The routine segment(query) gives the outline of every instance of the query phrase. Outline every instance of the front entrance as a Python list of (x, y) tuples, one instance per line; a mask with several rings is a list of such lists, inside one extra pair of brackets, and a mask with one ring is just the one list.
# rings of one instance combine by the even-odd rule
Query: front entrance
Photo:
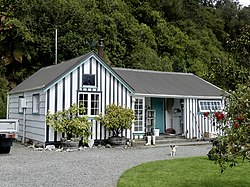
[(152, 106), (152, 110), (155, 110), (156, 112), (156, 125), (155, 127), (159, 129), (161, 134), (162, 133), (166, 132), (165, 131), (164, 126), (164, 99), (162, 98), (152, 98), (151, 101)]

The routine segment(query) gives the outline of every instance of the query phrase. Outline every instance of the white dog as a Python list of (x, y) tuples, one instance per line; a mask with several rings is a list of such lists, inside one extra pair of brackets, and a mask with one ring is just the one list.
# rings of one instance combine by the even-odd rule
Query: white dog
[(170, 156), (176, 156), (176, 148), (179, 146), (171, 145), (170, 145)]

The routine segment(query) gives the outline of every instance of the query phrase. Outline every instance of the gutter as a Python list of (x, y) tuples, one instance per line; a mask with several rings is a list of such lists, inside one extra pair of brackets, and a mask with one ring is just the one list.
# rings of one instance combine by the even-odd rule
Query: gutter
[(19, 93), (30, 91), (38, 90), (41, 89), (45, 88), (45, 85), (41, 85), (43, 86), (38, 86), (33, 88), (20, 90), (16, 91), (12, 91), (8, 92), (8, 95)]
[(167, 98), (178, 98), (189, 99), (187, 98), (194, 99), (220, 99), (224, 96), (220, 95), (222, 96), (195, 96), (179, 95), (173, 95), (157, 94), (146, 94), (140, 93), (136, 93), (132, 96), (137, 97), (152, 97)]

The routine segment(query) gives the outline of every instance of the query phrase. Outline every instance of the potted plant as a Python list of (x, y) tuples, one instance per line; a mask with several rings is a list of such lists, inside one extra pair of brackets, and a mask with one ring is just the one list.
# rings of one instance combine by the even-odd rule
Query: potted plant
[(74, 104), (72, 105), (71, 105), (69, 109), (61, 111), (58, 111), (52, 114), (49, 111), (46, 116), (46, 120), (47, 124), (54, 128), (54, 130), (64, 133), (66, 133), (67, 137), (67, 140), (69, 140), (74, 136), (78, 138), (85, 143), (88, 143), (88, 138), (91, 134), (90, 127), (91, 129), (91, 124), (88, 120), (88, 117), (85, 115), (83, 115), (85, 110), (83, 106), (78, 107), (78, 105)]
[(125, 144), (127, 139), (125, 139), (127, 138), (122, 136), (123, 132), (123, 130), (132, 128), (132, 122), (134, 119), (135, 118), (133, 110), (125, 107), (120, 106), (115, 104), (111, 104), (106, 107), (106, 111), (104, 115), (101, 112), (96, 118), (96, 120), (101, 122), (100, 123), (107, 129), (113, 132), (113, 136), (109, 137), (109, 142), (113, 145), (120, 145)]
[(166, 133), (169, 134), (175, 134), (176, 133), (175, 129), (171, 128), (167, 128), (169, 129), (166, 129)]

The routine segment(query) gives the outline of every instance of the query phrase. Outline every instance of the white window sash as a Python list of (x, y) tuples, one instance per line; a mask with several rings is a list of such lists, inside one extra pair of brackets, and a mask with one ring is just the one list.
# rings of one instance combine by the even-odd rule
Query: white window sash
[(220, 100), (199, 100), (198, 103), (199, 107), (199, 111), (202, 112), (210, 112), (221, 111), (222, 109), (222, 101)]
[[(133, 104), (134, 106), (133, 107), (135, 112), (137, 109), (138, 113), (140, 111), (142, 111), (142, 118), (141, 120), (139, 119), (135, 119), (134, 121), (133, 128), (133, 132), (136, 133), (145, 133), (145, 125), (144, 127), (145, 121), (144, 122), (145, 118), (145, 98), (141, 97), (138, 97), (134, 98), (134, 104)], [(142, 100), (142, 108), (140, 109), (138, 104), (138, 108), (135, 107), (137, 103), (136, 102), (137, 98), (138, 100)], [(140, 128), (140, 124), (139, 126), (134, 122), (136, 122), (140, 123), (141, 121), (141, 125), (142, 130), (136, 130), (135, 127), (138, 126), (136, 127)]]
[[(84, 95), (87, 95), (88, 96), (87, 105), (87, 109), (86, 107), (85, 105), (86, 115), (90, 117), (94, 117), (98, 115), (100, 112), (100, 105), (101, 107), (100, 100), (101, 95), (100, 93), (90, 92), (79, 92), (78, 98), (80, 98), (79, 97), (82, 93), (83, 97), (83, 105), (84, 103)], [(91, 96), (93, 95), (98, 95), (98, 100), (94, 100), (95, 101), (99, 102), (98, 103), (98, 107), (96, 108), (92, 108), (91, 104), (92, 104)], [(97, 109), (97, 111), (98, 109), (97, 114), (91, 114), (91, 110), (93, 109)], [(78, 99), (78, 101), (78, 105), (80, 100), (81, 102), (81, 100)], [(94, 98), (96, 99), (96, 97)]]
[(36, 94), (32, 96), (32, 113), (37, 114), (39, 113), (39, 95)]
[(18, 113), (23, 113), (23, 107), (20, 105), (22, 105), (21, 101), (22, 103), (22, 99), (25, 97), (19, 97), (18, 100)]

